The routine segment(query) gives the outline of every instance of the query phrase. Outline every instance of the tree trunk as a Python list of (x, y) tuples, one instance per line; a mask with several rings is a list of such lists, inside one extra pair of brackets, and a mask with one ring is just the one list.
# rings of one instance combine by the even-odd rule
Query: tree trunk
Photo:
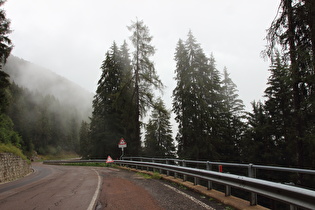
[(135, 92), (136, 108), (135, 125), (136, 129), (135, 134), (135, 139), (134, 144), (135, 154), (132, 154), (137, 156), (139, 152), (140, 142), (140, 102), (139, 83), (139, 72), (140, 68), (139, 61), (139, 35), (139, 31), (138, 27), (139, 23), (137, 22), (137, 40), (136, 59), (135, 78)]
[(297, 53), (295, 44), (294, 39), (295, 30), (296, 26), (294, 24), (293, 15), (292, 0), (285, 0), (285, 4), (284, 6), (287, 11), (288, 25), (288, 35), (290, 51), (289, 51), (291, 63), (291, 69), (293, 89), (294, 113), (295, 117), (294, 128), (294, 135), (296, 143), (297, 149), (297, 163), (299, 167), (303, 167), (304, 162), (303, 135), (303, 130), (301, 114), (301, 99), (299, 91), (299, 84), (301, 80), (299, 72), (299, 69), (297, 59)]

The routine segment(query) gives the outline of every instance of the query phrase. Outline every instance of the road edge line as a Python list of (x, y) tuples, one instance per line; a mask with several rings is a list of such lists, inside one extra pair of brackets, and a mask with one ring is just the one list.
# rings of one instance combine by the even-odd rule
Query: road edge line
[(195, 203), (207, 209), (212, 210), (216, 210), (203, 202), (185, 193), (173, 187), (166, 184), (162, 183), (164, 186), (180, 194), (189, 199)]
[(89, 210), (93, 210), (94, 206), (95, 208), (97, 197), (98, 199), (98, 195), (100, 191), (101, 181), (101, 177), (100, 177), (98, 172), (94, 169), (91, 170), (94, 170), (98, 177), (98, 184), (95, 192), (90, 203), (88, 208), (86, 209)]

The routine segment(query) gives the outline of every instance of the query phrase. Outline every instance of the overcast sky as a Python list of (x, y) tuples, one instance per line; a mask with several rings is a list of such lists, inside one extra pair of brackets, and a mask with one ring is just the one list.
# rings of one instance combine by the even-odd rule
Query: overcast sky
[(163, 98), (170, 110), (172, 92), (175, 86), (174, 73), (175, 66), (174, 55), (176, 45), (179, 39), (186, 40), (189, 29), (208, 56), (213, 53), (218, 70), (222, 71), (225, 65), (231, 77), (238, 88), (240, 97), (244, 102), (247, 110), (251, 110), (250, 102), (261, 99), (264, 91), (269, 74), (268, 69), (270, 62), (263, 59), (260, 54), (266, 44), (265, 38), (267, 29), (275, 17), (280, 0), (150, 0), (49, 0), (8, 0), (4, 6), (7, 16), (11, 21), (11, 27), (13, 31), (10, 37), (14, 44), (12, 54), (29, 61), (47, 68), (54, 72), (67, 78), (94, 93), (101, 73), (100, 68), (106, 52), (115, 40), (119, 46), (125, 40), (129, 42), (130, 33), (126, 27), (136, 20), (143, 20), (148, 27), (153, 38), (152, 44), (157, 49), (156, 53), (152, 58), (160, 78), (166, 87)]

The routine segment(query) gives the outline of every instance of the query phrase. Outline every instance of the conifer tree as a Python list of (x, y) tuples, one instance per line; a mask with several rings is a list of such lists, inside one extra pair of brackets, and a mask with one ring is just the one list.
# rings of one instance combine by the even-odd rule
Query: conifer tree
[(231, 79), (226, 67), (224, 67), (223, 74), (222, 87), (222, 91), (224, 99), (224, 104), (225, 110), (233, 115), (242, 115), (244, 111), (244, 105), (242, 100), (240, 98), (239, 100), (239, 95), (237, 93), (237, 87), (235, 83)]
[[(132, 68), (128, 68), (127, 57), (120, 51), (115, 43), (114, 43), (109, 51), (106, 53), (106, 57), (101, 67), (102, 73), (94, 99), (93, 104), (93, 110), (91, 122), (91, 138), (93, 147), (91, 151), (95, 157), (105, 157), (108, 155), (115, 157), (119, 157), (119, 151), (117, 145), (120, 138), (124, 136), (126, 131), (124, 123), (126, 119), (124, 119), (126, 109), (124, 108), (128, 105), (127, 101), (129, 100), (127, 82), (132, 79), (127, 77), (131, 74), (127, 72)], [(127, 50), (126, 45), (124, 50)]]
[(178, 153), (180, 157), (185, 158), (201, 159), (210, 158), (215, 159), (219, 157), (215, 148), (220, 141), (220, 127), (222, 123), (220, 119), (220, 114), (222, 110), (222, 97), (220, 81), (220, 75), (215, 66), (215, 62), (213, 57), (208, 59), (190, 31), (186, 42), (179, 40), (175, 53), (176, 71), (175, 69), (177, 84), (173, 92), (173, 110), (176, 115), (176, 120), (179, 125), (179, 130), (177, 135), (178, 147)]
[(242, 149), (241, 154), (241, 160), (247, 162), (251, 162), (259, 164), (269, 164), (273, 162), (274, 154), (276, 152), (274, 143), (270, 137), (270, 128), (268, 124), (268, 118), (263, 103), (253, 101), (252, 106), (253, 110), (252, 113), (248, 113), (248, 117), (247, 118), (249, 126), (245, 133), (245, 137), (242, 141), (241, 146)]
[(291, 84), (293, 106), (291, 115), (293, 120), (292, 122), (294, 126), (291, 128), (291, 133), (295, 142), (296, 154), (294, 159), (297, 165), (302, 167), (309, 163), (307, 153), (309, 153), (308, 149), (310, 146), (315, 144), (312, 139), (314, 135), (315, 111), (315, 103), (314, 56), (314, 18), (314, 5), (313, 1), (305, 0), (300, 1), (286, 0), (282, 0), (280, 4), (278, 15), (272, 23), (268, 31), (267, 40), (270, 42), (266, 51), (268, 56), (272, 58), (277, 50), (277, 46), (280, 46), (289, 65)]
[(273, 163), (290, 166), (295, 162), (288, 157), (293, 157), (289, 154), (294, 154), (294, 151), (292, 149), (294, 146), (294, 137), (291, 131), (293, 129), (293, 123), (294, 119), (292, 118), (293, 102), (292, 104), (293, 98), (292, 87), (291, 85), (292, 81), (290, 77), (290, 70), (285, 60), (281, 58), (280, 53), (277, 53), (274, 58), (269, 70), (270, 72), (270, 76), (267, 84), (268, 86), (265, 91), (265, 98), (266, 96), (265, 106), (266, 114), (268, 118), (269, 130), (272, 140), (277, 147), (277, 154), (273, 159)]
[(189, 99), (189, 95), (187, 90), (189, 86), (190, 79), (188, 69), (189, 65), (188, 64), (188, 54), (184, 44), (180, 38), (177, 45), (175, 55), (176, 66), (175, 73), (176, 73), (175, 80), (177, 81), (177, 85), (173, 91), (173, 110), (175, 114), (175, 119), (178, 124), (178, 132), (176, 136), (176, 139), (178, 143), (178, 153), (181, 157), (187, 151), (188, 147), (191, 142), (188, 142), (191, 140), (189, 136), (190, 130), (188, 129), (190, 126), (188, 105), (190, 101)]
[(138, 21), (132, 23), (128, 28), (132, 33), (130, 38), (134, 48), (133, 57), (133, 61), (132, 59), (134, 74), (133, 72), (134, 82), (134, 93), (133, 95), (136, 108), (136, 112), (134, 118), (134, 122), (136, 129), (134, 139), (130, 140), (129, 148), (131, 149), (133, 154), (138, 155), (141, 147), (141, 134), (140, 129), (141, 123), (141, 119), (152, 105), (153, 96), (154, 96), (152, 88), (162, 88), (162, 83), (159, 79), (156, 73), (153, 61), (150, 60), (150, 57), (154, 55), (155, 49), (151, 44), (152, 36), (150, 36), (148, 27), (144, 23), (143, 21)]
[(172, 133), (170, 121), (170, 112), (166, 110), (165, 105), (160, 97), (154, 105), (149, 121), (146, 127), (145, 143), (144, 152), (147, 156), (152, 157), (174, 157), (175, 153), (175, 149), (174, 142), (172, 137)]
[(244, 113), (244, 106), (243, 102), (239, 97), (237, 93), (237, 87), (230, 77), (227, 71), (226, 66), (223, 71), (222, 89), (224, 112), (223, 110), (222, 117), (224, 122), (222, 136), (222, 141), (221, 147), (219, 147), (220, 152), (221, 160), (226, 161), (239, 161), (240, 149), (241, 151), (240, 144), (241, 138), (245, 128), (243, 123)]

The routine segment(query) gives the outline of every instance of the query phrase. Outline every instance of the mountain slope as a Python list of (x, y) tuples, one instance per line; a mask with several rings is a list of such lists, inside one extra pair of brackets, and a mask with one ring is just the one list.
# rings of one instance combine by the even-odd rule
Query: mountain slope
[(60, 102), (62, 104), (76, 108), (86, 120), (91, 114), (92, 106), (93, 94), (87, 91), (78, 85), (63, 77), (49, 70), (19, 58), (11, 55), (8, 59), (6, 64), (3, 70), (10, 75), (10, 80), (18, 85), (29, 89), (34, 92), (38, 92), (44, 95), (52, 95), (56, 97)]

